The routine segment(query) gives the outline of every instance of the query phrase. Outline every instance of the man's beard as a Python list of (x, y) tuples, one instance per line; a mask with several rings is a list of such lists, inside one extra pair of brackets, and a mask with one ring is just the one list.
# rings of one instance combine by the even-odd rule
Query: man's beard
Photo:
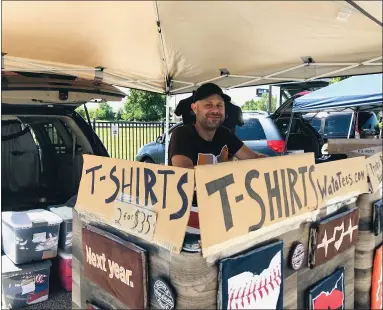
[[(208, 115), (199, 120), (199, 122), (202, 128), (209, 131), (215, 130), (223, 123), (224, 119), (222, 115)], [(216, 119), (211, 119), (211, 117), (215, 118)]]

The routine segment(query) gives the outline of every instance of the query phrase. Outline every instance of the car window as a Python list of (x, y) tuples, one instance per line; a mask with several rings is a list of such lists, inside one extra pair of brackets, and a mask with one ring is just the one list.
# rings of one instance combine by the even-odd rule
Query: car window
[(53, 125), (55, 124), (48, 123), (46, 124), (44, 124), (44, 128), (46, 131), (50, 139), (50, 141), (55, 149), (57, 153), (61, 154), (65, 154), (67, 146), (65, 144), (59, 132), (55, 126)]
[(349, 115), (331, 115), (326, 118), (325, 122), (324, 135), (328, 137), (341, 136), (346, 136), (348, 135), (352, 114), (347, 114)]
[(376, 117), (375, 113), (364, 113), (360, 112), (358, 116), (358, 125), (359, 129), (366, 130), (374, 130), (375, 127), (378, 123), (377, 117)]
[(321, 119), (315, 118), (314, 117), (311, 121), (311, 124), (314, 129), (319, 132), (321, 131), (321, 123), (322, 123)]
[[(280, 118), (276, 120), (275, 123), (279, 131), (283, 137), (286, 137), (288, 130), (289, 126), (290, 118)], [(290, 131), (290, 134), (294, 134), (298, 133), (300, 127), (297, 122), (297, 119), (293, 118)]]
[(236, 134), (242, 141), (261, 140), (267, 139), (263, 128), (261, 124), (258, 119), (247, 119), (249, 120), (244, 120), (244, 125), (241, 127), (237, 127), (236, 130)]

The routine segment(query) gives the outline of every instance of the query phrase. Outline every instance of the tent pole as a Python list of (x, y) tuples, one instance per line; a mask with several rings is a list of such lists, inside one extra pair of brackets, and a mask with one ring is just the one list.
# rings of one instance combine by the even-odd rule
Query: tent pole
[(170, 109), (170, 103), (171, 97), (172, 96), (168, 95), (166, 97), (166, 116), (165, 135), (165, 165), (168, 166), (168, 155), (169, 137), (168, 133), (169, 131), (169, 127)]
[(352, 114), (352, 115), (349, 128), (347, 138), (348, 140), (350, 137), (351, 131), (354, 118), (355, 112), (355, 110)]
[(285, 155), (287, 150), (287, 145), (290, 132), (292, 124), (294, 112), (292, 111), (291, 110), (291, 114), (288, 127), (287, 133), (285, 138), (285, 142), (284, 149), (282, 155)]

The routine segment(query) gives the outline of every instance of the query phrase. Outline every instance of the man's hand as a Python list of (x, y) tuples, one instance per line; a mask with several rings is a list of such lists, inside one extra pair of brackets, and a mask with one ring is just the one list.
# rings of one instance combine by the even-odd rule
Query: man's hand
[(183, 155), (175, 155), (171, 158), (172, 166), (184, 168), (193, 169), (194, 167), (192, 160), (190, 158)]
[(253, 159), (264, 158), (269, 157), (265, 155), (260, 153), (255, 152), (249, 148), (245, 145), (243, 145), (235, 155), (236, 158), (240, 160)]

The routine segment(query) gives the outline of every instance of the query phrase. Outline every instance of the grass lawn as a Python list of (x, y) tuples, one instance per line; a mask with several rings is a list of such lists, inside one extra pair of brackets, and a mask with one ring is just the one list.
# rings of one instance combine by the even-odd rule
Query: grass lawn
[[(149, 123), (145, 124), (133, 123), (119, 123), (97, 122), (95, 131), (107, 149), (110, 156), (113, 158), (128, 160), (134, 160), (139, 148), (148, 143), (155, 141), (162, 133), (162, 126), (158, 123)], [(118, 128), (116, 136), (112, 134), (112, 129), (116, 127)]]

